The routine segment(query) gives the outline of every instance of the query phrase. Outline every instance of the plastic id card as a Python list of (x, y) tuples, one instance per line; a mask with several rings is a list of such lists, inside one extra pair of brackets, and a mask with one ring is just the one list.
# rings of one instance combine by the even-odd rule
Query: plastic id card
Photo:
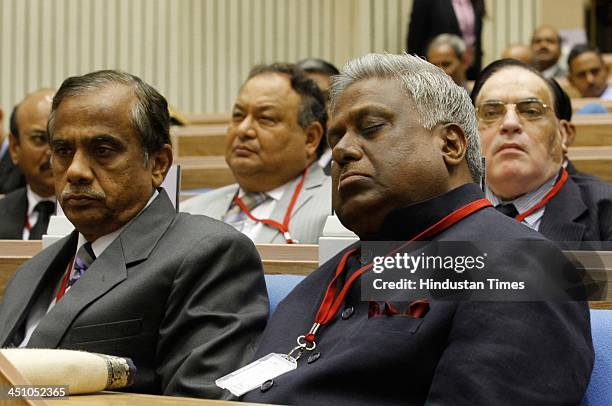
[(297, 369), (297, 362), (291, 357), (284, 354), (271, 353), (235, 371), (216, 380), (215, 383), (218, 387), (229, 390), (234, 396), (240, 396), (250, 391), (259, 387), (265, 382), (293, 370)]

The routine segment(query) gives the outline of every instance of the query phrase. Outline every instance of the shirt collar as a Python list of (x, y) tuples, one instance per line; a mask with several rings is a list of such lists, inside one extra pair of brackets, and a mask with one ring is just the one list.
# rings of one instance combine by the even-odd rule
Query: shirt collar
[(366, 236), (361, 240), (400, 241), (408, 240), (439, 221), (452, 212), (474, 201), (484, 197), (482, 192), (479, 186), (473, 183), (468, 183), (454, 189), (443, 194), (421, 202), (402, 208), (392, 211), (384, 220), (380, 231), (374, 235), (370, 236)]
[(40, 196), (33, 191), (28, 184), (26, 187), (26, 192), (28, 207), (28, 211), (26, 215), (31, 216), (34, 211), (34, 209), (39, 202), (44, 201), (49, 201), (55, 204), (56, 201), (55, 196), (43, 197)]
[[(301, 173), (299, 176), (288, 182), (274, 189), (265, 192), (267, 196), (268, 196), (275, 201), (279, 201), (287, 191), (293, 191), (292, 186), (295, 187), (297, 183), (301, 177)], [(247, 193), (240, 186), (239, 191), (239, 197), (241, 198)]]
[[(560, 174), (556, 174), (550, 178), (538, 188), (532, 191), (522, 195), (511, 201), (504, 201), (492, 192), (488, 185), (486, 186), (485, 193), (486, 197), (491, 201), (494, 206), (496, 206), (502, 203), (512, 203), (520, 214), (524, 213), (543, 199), (546, 195), (554, 186)], [(541, 214), (540, 210), (537, 210), (525, 218), (525, 221), (530, 224), (534, 222), (539, 218)]]
[[(144, 208), (135, 216), (128, 222), (118, 229), (110, 233), (100, 237), (93, 242), (91, 246), (96, 258), (100, 256), (131, 222), (134, 219), (140, 215), (155, 199), (160, 193), (155, 189), (151, 197), (148, 201)], [(76, 253), (87, 241), (83, 235), (79, 232)]]

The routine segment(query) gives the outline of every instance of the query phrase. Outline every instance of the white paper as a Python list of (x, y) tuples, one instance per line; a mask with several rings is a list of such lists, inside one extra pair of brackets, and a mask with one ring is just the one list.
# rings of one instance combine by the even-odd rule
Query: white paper
[(259, 387), (265, 382), (297, 368), (297, 362), (292, 358), (283, 354), (271, 353), (235, 371), (216, 380), (215, 383), (218, 387), (229, 390), (234, 396), (240, 396), (250, 391)]

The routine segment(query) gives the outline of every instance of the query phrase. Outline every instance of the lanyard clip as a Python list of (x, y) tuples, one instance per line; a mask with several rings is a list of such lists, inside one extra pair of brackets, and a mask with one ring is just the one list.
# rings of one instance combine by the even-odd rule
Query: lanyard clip
[(297, 240), (292, 239), (291, 234), (288, 232), (290, 231), (286, 231), (282, 233), (285, 239), (288, 244), (296, 244), (300, 242)]

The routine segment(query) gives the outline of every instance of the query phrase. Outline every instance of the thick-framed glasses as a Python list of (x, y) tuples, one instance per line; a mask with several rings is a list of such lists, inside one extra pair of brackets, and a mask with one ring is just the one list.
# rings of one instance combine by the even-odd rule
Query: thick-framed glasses
[(540, 119), (545, 116), (550, 107), (538, 99), (527, 99), (512, 103), (505, 103), (501, 101), (488, 101), (481, 104), (476, 107), (476, 114), (479, 121), (488, 124), (492, 124), (502, 119), (507, 114), (507, 105), (513, 105), (518, 116), (522, 119), (528, 121), (532, 121)]

